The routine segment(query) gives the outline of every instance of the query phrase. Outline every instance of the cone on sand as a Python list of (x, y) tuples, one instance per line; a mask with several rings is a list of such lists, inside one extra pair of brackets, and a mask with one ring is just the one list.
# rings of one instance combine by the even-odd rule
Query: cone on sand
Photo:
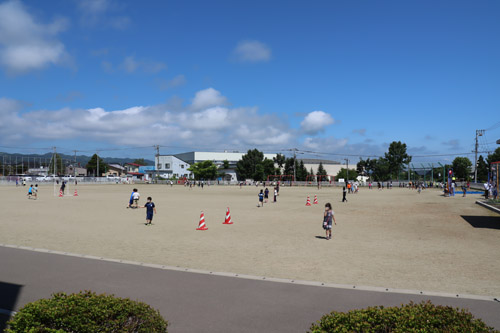
[(74, 194), (74, 196), (78, 196), (77, 189), (75, 189)]
[(63, 197), (63, 193), (61, 188), (59, 192), (59, 197)]
[(204, 213), (202, 210), (200, 217), (199, 225), (197, 229), (196, 227), (196, 230), (208, 230), (207, 226), (206, 228)]
[(313, 204), (318, 204), (318, 202), (317, 195), (315, 195), (314, 199)]
[(307, 198), (306, 206), (311, 206), (310, 198), (308, 195)]
[(228, 206), (227, 208), (225, 220), (223, 223), (224, 224), (233, 224), (233, 222), (232, 222), (229, 208)]

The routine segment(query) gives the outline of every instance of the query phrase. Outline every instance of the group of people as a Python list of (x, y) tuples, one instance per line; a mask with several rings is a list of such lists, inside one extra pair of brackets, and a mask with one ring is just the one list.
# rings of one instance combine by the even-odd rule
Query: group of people
[(34, 184), (36, 185), (34, 186), (31, 184), (29, 188), (27, 196), (29, 200), (30, 199), (34, 198), (36, 201), (37, 197), (38, 189), (38, 184)]
[(485, 195), (485, 199), (489, 199), (491, 197), (495, 200), (497, 199), (498, 195), (498, 190), (496, 185), (492, 183), (487, 183), (484, 183), (484, 188), (485, 192), (484, 197)]
[[(263, 207), (265, 202), (266, 203), (267, 203), (269, 198), (269, 192), (270, 192), (268, 188), (264, 188), (266, 189), (264, 190), (261, 189), (258, 195), (259, 201), (257, 207)], [(274, 186), (274, 194), (273, 203), (276, 203), (277, 201), (277, 197), (279, 194), (279, 186), (278, 184), (275, 188)]]
[(143, 205), (145, 206), (139, 206), (140, 193), (139, 193), (137, 188), (134, 188), (131, 194), (127, 208), (146, 208), (146, 221), (145, 225), (152, 225), (153, 215), (157, 213), (155, 204), (152, 201), (152, 197), (147, 197), (147, 202)]

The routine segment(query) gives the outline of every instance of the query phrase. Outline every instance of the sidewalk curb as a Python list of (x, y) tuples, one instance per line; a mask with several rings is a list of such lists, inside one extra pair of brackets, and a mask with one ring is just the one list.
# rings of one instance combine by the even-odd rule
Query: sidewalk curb
[(371, 286), (355, 285), (340, 284), (317, 281), (309, 281), (294, 279), (279, 278), (241, 274), (226, 272), (221, 272), (204, 270), (175, 266), (145, 263), (133, 261), (102, 257), (38, 248), (0, 243), (1, 247), (11, 248), (43, 253), (75, 257), (94, 260), (146, 267), (165, 270), (184, 272), (208, 275), (254, 280), (309, 286), (366, 291), (386, 293), (393, 293), (415, 295), (441, 297), (460, 299), (466, 299), (495, 302), (500, 302), (500, 296), (491, 296), (454, 293), (434, 291), (429, 291), (406, 289), (391, 288)]
[(493, 211), (499, 214), (500, 214), (500, 209), (497, 208), (487, 204), (488, 203), (483, 202), (478, 200), (477, 202), (476, 200), (476, 204), (477, 204)]

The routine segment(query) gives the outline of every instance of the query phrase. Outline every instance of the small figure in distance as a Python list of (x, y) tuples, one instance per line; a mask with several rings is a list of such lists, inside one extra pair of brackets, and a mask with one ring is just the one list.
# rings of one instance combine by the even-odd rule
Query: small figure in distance
[(138, 206), (138, 202), (140, 198), (140, 195), (137, 189), (134, 189), (133, 192), (132, 197), (133, 195), (133, 200), (134, 206), (132, 207), (137, 208), (140, 206)]
[(332, 238), (332, 219), (336, 226), (336, 222), (332, 208), (330, 203), (326, 203), (325, 205), (325, 209), (323, 223), (323, 228), (325, 231), (326, 235), (326, 239), (328, 240)]
[(347, 190), (345, 186), (343, 188), (343, 197), (342, 202), (347, 202), (346, 196), (347, 192)]
[(258, 203), (257, 207), (261, 207), (262, 206), (263, 208), (264, 200), (264, 194), (262, 189), (261, 189), (259, 194), (258, 195), (259, 199), (259, 203)]
[(152, 201), (152, 198), (150, 197), (147, 198), (147, 203), (139, 208), (146, 208), (146, 221), (145, 225), (151, 225), (152, 223), (153, 215), (156, 214), (156, 210), (155, 205)]
[(35, 184), (35, 186), (33, 188), (32, 193), (34, 197), (35, 201), (37, 199), (38, 185), (39, 184)]
[(268, 202), (269, 192), (268, 188), (265, 188), (264, 195), (264, 202), (266, 203)]
[(28, 196), (28, 199), (31, 199), (32, 198), (33, 190), (33, 185), (31, 184), (29, 188), (27, 196)]

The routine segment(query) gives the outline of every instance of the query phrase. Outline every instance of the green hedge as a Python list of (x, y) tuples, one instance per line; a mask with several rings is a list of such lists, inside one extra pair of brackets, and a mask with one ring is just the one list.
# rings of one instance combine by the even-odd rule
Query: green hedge
[(490, 327), (486, 326), (480, 319), (475, 319), (472, 314), (463, 310), (446, 306), (436, 306), (429, 301), (418, 304), (412, 303), (398, 307), (389, 307), (385, 308), (382, 306), (350, 311), (346, 313), (338, 312), (333, 311), (329, 314), (323, 316), (317, 323), (313, 323), (309, 330), (313, 333), (326, 332), (499, 332)]
[(159, 312), (144, 303), (122, 298), (118, 298), (111, 295), (102, 294), (98, 295), (90, 291), (86, 291), (68, 295), (64, 293), (54, 293), (50, 299), (42, 299), (25, 305), (8, 323), (7, 333), (20, 332), (83, 332), (167, 332), (168, 322), (163, 319)]

